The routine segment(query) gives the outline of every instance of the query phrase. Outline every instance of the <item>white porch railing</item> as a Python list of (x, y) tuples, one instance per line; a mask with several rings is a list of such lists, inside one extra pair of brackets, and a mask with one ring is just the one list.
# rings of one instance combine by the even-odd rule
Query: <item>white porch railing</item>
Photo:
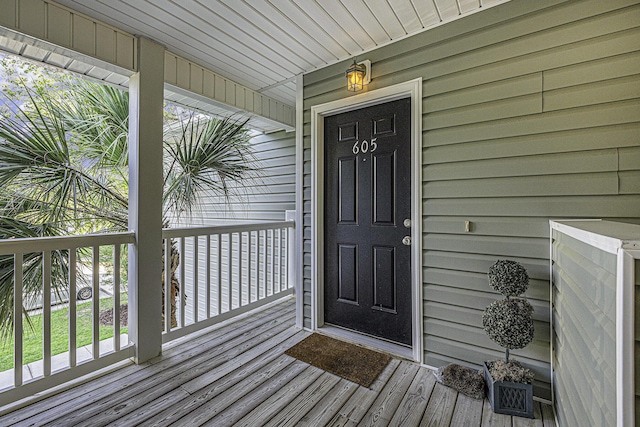
[[(0, 374), (0, 405), (7, 404), (95, 371), (133, 356), (133, 348), (124, 334), (121, 338), (120, 324), (121, 256), (122, 246), (133, 244), (135, 240), (134, 233), (121, 233), (79, 236), (0, 240), (0, 257), (12, 258), (14, 291), (13, 316), (14, 321), (13, 340), (13, 369)], [(25, 364), (23, 339), (25, 328), (23, 313), (24, 300), (23, 289), (26, 268), (41, 268), (41, 303), (37, 315), (41, 315), (42, 333), (42, 358), (36, 362)], [(113, 338), (101, 341), (99, 316), (100, 312), (101, 264), (109, 264), (113, 269), (112, 279), (113, 299)], [(77, 349), (77, 325), (78, 303), (76, 297), (79, 280), (86, 276), (92, 288), (91, 315), (91, 344)], [(58, 309), (52, 302), (52, 295), (59, 300), (62, 295), (63, 301), (56, 301), (68, 308), (67, 351), (57, 355), (52, 354), (52, 310)], [(67, 287), (61, 294), (56, 295), (52, 288), (52, 267), (66, 263), (68, 268)], [(111, 259), (100, 259), (100, 247), (112, 247)], [(85, 256), (91, 260), (81, 260)], [(26, 379), (24, 373), (30, 374)]]
[[(176, 309), (177, 326), (171, 326), (171, 316), (165, 315), (163, 343), (212, 325), (275, 300), (293, 292), (290, 273), (293, 244), (293, 221), (268, 223), (230, 225), (196, 228), (175, 228), (163, 230), (165, 266), (171, 265), (170, 257), (172, 243), (181, 256), (176, 273), (180, 288)], [(166, 286), (171, 282), (170, 269), (165, 267), (165, 313), (171, 313), (171, 294)]]
[[(134, 232), (79, 236), (0, 240), (0, 256), (13, 261), (14, 302), (13, 369), (0, 373), (0, 407), (44, 391), (134, 356), (134, 345), (120, 328), (120, 296), (123, 287), (121, 277), (127, 268), (120, 262), (124, 245), (135, 245)], [(163, 342), (168, 342), (271, 302), (293, 292), (291, 265), (294, 221), (163, 230), (165, 265), (170, 266), (171, 244), (175, 245), (180, 257), (180, 263), (176, 273), (180, 288), (176, 312), (177, 326), (171, 326), (171, 316), (165, 316)], [(41, 359), (31, 363), (25, 363), (24, 335), (27, 327), (21, 314), (25, 306), (35, 309), (42, 320)], [(77, 314), (84, 309), (77, 300), (76, 293), (85, 279), (91, 285), (93, 298), (90, 303), (91, 327), (91, 343), (84, 347), (77, 342)], [(101, 271), (107, 265), (114, 270), (108, 276), (113, 285), (113, 337), (100, 341), (100, 293), (105, 287), (105, 278)], [(59, 307), (68, 310), (68, 324), (64, 329), (67, 336), (66, 351), (56, 355), (52, 345), (52, 315)], [(33, 267), (34, 257), (41, 272), (40, 299), (35, 306), (23, 296), (24, 272)], [(68, 276), (63, 281), (63, 293), (56, 295), (52, 286), (52, 270), (62, 262), (68, 266)], [(170, 292), (165, 292), (165, 313), (171, 313)], [(171, 271), (166, 267), (164, 281), (171, 284)], [(111, 247), (109, 257), (100, 256), (103, 247)], [(128, 317), (136, 316), (135, 307), (129, 307)]]

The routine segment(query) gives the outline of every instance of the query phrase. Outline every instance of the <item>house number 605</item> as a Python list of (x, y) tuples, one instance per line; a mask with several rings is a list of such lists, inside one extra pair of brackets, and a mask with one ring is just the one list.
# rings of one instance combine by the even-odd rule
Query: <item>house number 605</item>
[(356, 155), (361, 152), (363, 153), (372, 152), (376, 151), (377, 147), (377, 143), (375, 141), (378, 139), (373, 137), (370, 143), (366, 140), (361, 141), (363, 142), (356, 141), (352, 148), (352, 151), (354, 155)]

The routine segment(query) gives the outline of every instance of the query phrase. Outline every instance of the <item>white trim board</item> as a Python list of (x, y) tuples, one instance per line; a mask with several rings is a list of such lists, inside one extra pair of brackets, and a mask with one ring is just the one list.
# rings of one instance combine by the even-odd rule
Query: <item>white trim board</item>
[[(411, 99), (411, 195), (412, 247), (411, 251), (412, 275), (411, 279), (412, 299), (412, 337), (411, 356), (414, 361), (422, 363), (423, 357), (422, 263), (422, 131), (422, 79), (418, 78), (410, 81), (311, 107), (311, 169), (312, 179), (311, 222), (312, 226), (311, 295), (311, 330), (318, 330), (324, 326), (324, 267), (323, 261), (324, 247), (324, 226), (323, 222), (324, 202), (324, 152), (323, 148), (324, 134), (324, 117), (408, 97)], [(376, 340), (378, 348), (387, 349), (390, 344), (383, 340)], [(361, 335), (363, 343), (371, 346), (372, 337)], [(403, 352), (394, 352), (404, 358), (408, 355)]]
[[(616, 277), (616, 402), (617, 416), (616, 425), (619, 427), (635, 425), (635, 413), (634, 409), (635, 401), (634, 366), (635, 356), (634, 352), (635, 334), (634, 326), (635, 322), (635, 260), (640, 259), (640, 229), (637, 225), (610, 221), (592, 220), (571, 220), (555, 221), (551, 220), (550, 225), (550, 253), (553, 254), (553, 229), (589, 245), (617, 256)], [(551, 326), (553, 330), (553, 308), (554, 304), (553, 295), (553, 257), (550, 266), (550, 290), (552, 298), (550, 304)], [(554, 374), (553, 363), (555, 350), (551, 339), (550, 346), (550, 352), (552, 383), (554, 383)], [(552, 386), (552, 400), (556, 402), (556, 397)]]

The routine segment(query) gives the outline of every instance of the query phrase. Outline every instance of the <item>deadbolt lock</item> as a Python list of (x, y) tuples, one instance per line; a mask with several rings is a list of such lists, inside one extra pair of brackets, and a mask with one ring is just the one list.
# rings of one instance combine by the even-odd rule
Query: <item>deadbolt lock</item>
[(410, 246), (411, 244), (411, 237), (409, 236), (404, 236), (403, 240), (402, 241), (403, 245)]
[(404, 219), (403, 224), (405, 228), (411, 228), (411, 219), (407, 218), (408, 219)]

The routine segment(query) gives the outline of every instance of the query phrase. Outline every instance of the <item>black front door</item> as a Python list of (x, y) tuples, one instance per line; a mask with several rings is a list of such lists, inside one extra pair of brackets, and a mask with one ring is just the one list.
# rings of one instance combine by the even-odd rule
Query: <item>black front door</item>
[(411, 257), (410, 242), (411, 194), (410, 99), (402, 99), (325, 118), (325, 208), (324, 213), (325, 235), (325, 284), (324, 288), (325, 322), (411, 346)]

